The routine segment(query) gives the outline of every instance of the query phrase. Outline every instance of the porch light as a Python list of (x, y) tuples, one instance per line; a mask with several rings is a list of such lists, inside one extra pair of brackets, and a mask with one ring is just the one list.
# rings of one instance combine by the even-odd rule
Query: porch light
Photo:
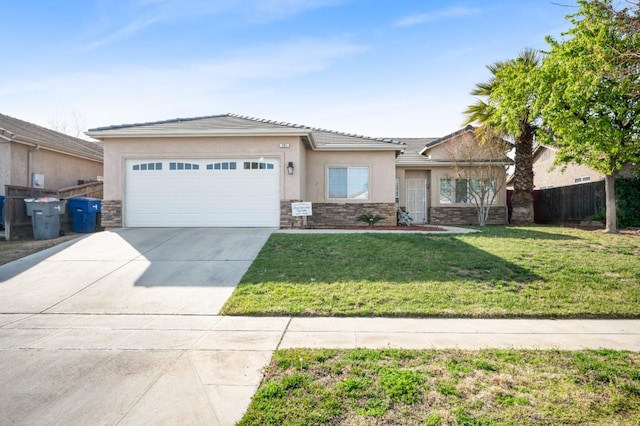
[(293, 175), (294, 170), (294, 166), (293, 162), (289, 161), (287, 167), (287, 171), (289, 175)]

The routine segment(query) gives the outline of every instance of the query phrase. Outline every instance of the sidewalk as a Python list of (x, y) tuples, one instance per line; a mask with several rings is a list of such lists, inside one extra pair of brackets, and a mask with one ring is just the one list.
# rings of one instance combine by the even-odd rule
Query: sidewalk
[(0, 319), (0, 364), (13, 366), (0, 370), (0, 423), (33, 424), (51, 424), (59, 422), (85, 424), (177, 424), (232, 425), (241, 418), (262, 378), (263, 371), (275, 350), (294, 347), (329, 348), (459, 348), (468, 349), (501, 348), (562, 349), (570, 350), (603, 348), (640, 351), (640, 320), (544, 320), (444, 319), (236, 317), (187, 315), (153, 315), (1, 314)]

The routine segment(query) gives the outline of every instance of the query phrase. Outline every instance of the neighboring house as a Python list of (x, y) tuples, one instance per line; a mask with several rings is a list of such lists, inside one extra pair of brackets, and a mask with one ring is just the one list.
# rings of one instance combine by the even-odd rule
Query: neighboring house
[(0, 195), (5, 195), (5, 185), (32, 187), (54, 190), (77, 185), (79, 180), (95, 180), (103, 174), (103, 150), (100, 144), (79, 139), (14, 118), (0, 114)]
[(604, 176), (584, 165), (570, 164), (565, 167), (561, 165), (553, 166), (557, 150), (553, 147), (538, 145), (534, 151), (533, 165), (534, 177), (534, 189), (543, 189), (573, 185), (586, 182), (591, 182), (604, 180)]
[[(440, 138), (400, 138), (407, 146), (406, 151), (397, 158), (396, 179), (398, 204), (409, 213), (416, 223), (465, 225), (478, 223), (477, 212), (468, 190), (468, 177), (472, 175), (461, 172), (469, 155), (483, 154), (483, 150), (476, 142), (474, 134), (475, 127), (468, 126), (460, 130)], [(504, 153), (500, 153), (500, 158), (492, 158), (498, 192), (489, 212), (488, 224), (507, 224), (506, 191), (505, 187), (506, 167), (510, 162)], [(487, 159), (478, 159), (476, 166)]]
[[(86, 134), (104, 142), (105, 158), (105, 183), (102, 210), (102, 225), (112, 227), (174, 226), (179, 227), (297, 227), (302, 225), (302, 218), (292, 216), (291, 202), (312, 201), (312, 215), (306, 218), (308, 227), (355, 226), (357, 217), (363, 214), (377, 214), (385, 217), (378, 225), (395, 225), (397, 201), (406, 203), (402, 196), (398, 201), (395, 194), (421, 179), (438, 181), (442, 176), (453, 176), (451, 163), (441, 162), (436, 159), (441, 154), (441, 146), (456, 136), (445, 137), (432, 147), (418, 142), (409, 146), (422, 145), (423, 154), (411, 153), (408, 145), (397, 139), (373, 138), (229, 114), (215, 116), (106, 127), (91, 130)], [(430, 211), (444, 222), (455, 223), (445, 219), (449, 209), (460, 208), (466, 211), (469, 207), (453, 203), (442, 211), (438, 193), (432, 194), (427, 183), (422, 188), (424, 193), (414, 197), (432, 200), (427, 203)], [(501, 211), (506, 222), (504, 195), (500, 195), (495, 211)], [(401, 164), (411, 156), (411, 162)], [(396, 186), (396, 175), (400, 180)]]

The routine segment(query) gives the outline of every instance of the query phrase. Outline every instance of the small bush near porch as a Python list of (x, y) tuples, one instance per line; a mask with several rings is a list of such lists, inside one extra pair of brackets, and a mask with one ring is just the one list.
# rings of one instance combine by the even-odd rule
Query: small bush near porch
[(640, 237), (633, 235), (615, 235), (564, 228), (540, 227), (489, 227), (476, 234), (455, 235), (391, 234), (273, 234), (223, 309), (225, 315), (403, 316), (426, 317), (546, 317), (569, 318), (640, 318)]

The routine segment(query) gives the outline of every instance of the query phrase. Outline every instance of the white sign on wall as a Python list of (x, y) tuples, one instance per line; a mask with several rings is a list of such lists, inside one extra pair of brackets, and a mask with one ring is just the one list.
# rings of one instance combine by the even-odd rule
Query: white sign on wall
[(312, 203), (310, 202), (292, 202), (291, 204), (292, 212), (292, 216), (296, 217), (297, 216), (311, 216), (312, 214)]

